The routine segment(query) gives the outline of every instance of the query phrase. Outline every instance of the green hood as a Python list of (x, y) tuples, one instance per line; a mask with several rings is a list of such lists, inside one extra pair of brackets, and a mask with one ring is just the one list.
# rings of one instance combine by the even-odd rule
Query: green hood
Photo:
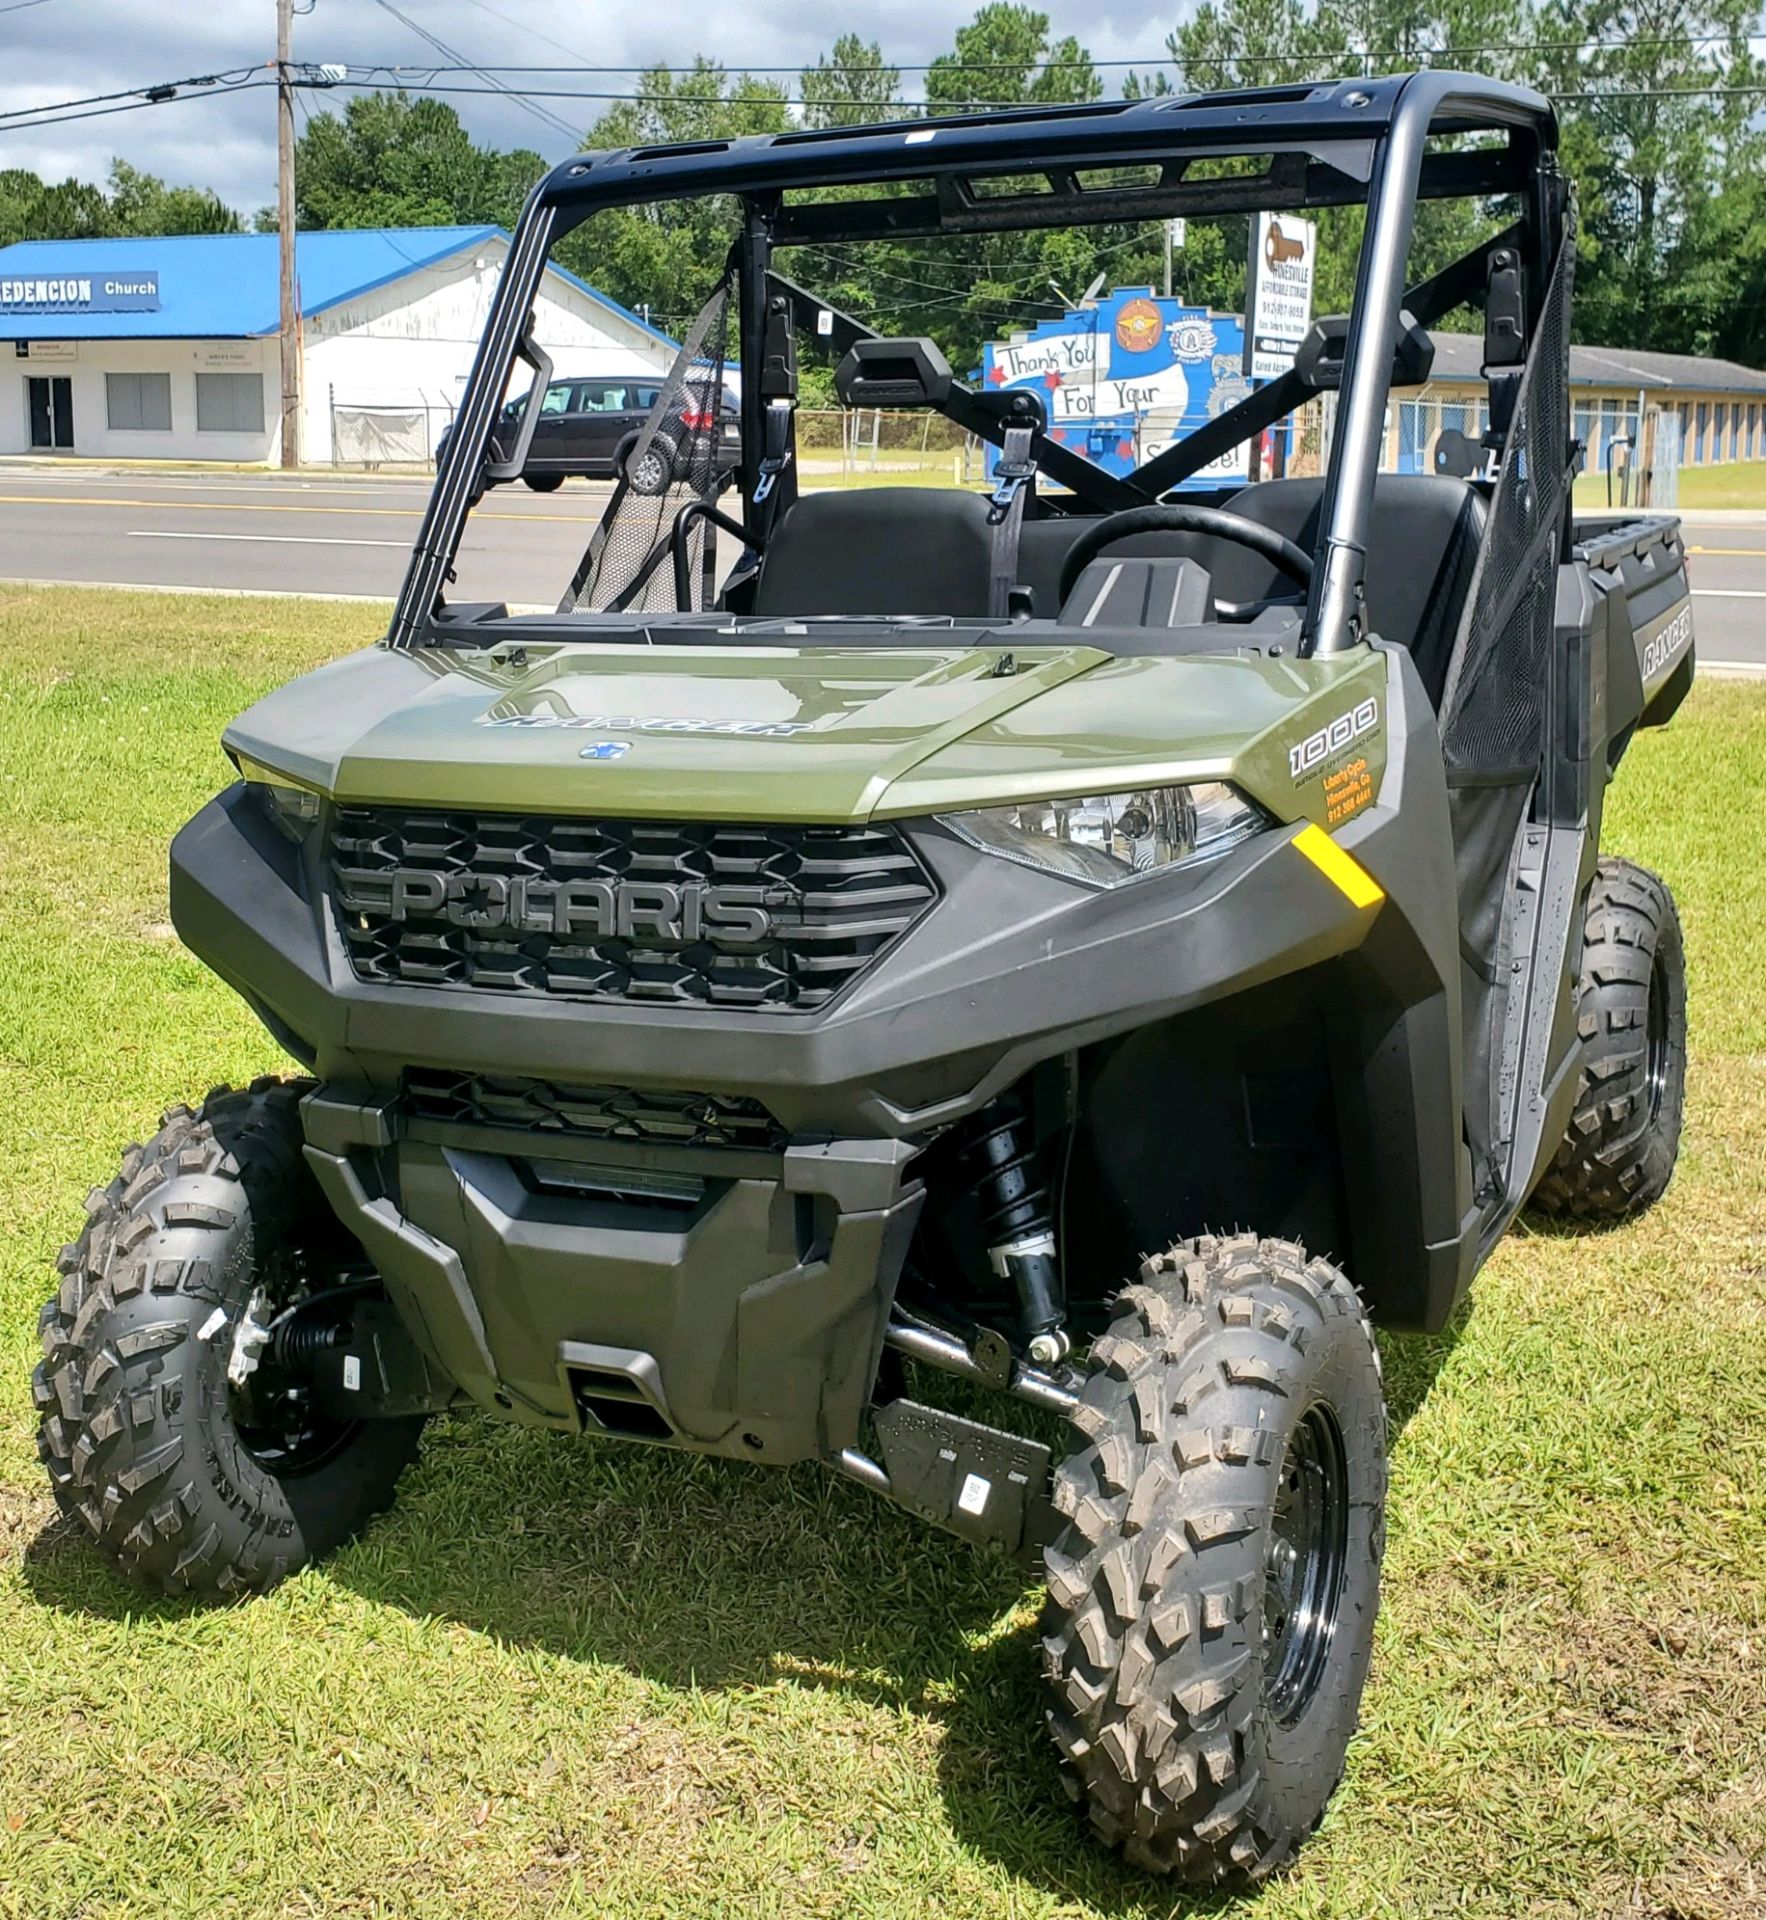
[(1345, 680), (1383, 688), (1384, 662), (1364, 651), (1332, 661), (1291, 662), (1244, 655), (1117, 659), (1089, 646), (797, 647), (613, 646), (544, 642), (473, 654), (369, 650), (322, 669), (261, 700), (226, 731), (230, 751), (347, 801), (535, 810), (630, 817), (850, 821), (1187, 779), (1234, 778), (1282, 819), (1313, 811), (1297, 793), (1281, 744), (1321, 699), (1341, 706)]

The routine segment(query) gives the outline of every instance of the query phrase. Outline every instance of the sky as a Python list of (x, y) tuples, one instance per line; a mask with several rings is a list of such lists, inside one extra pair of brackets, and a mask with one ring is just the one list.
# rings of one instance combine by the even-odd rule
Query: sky
[[(972, 15), (978, 0), (873, 0), (847, 8), (819, 0), (408, 0), (396, 0), (397, 10), (474, 61), (492, 65), (683, 65), (702, 52), (731, 67), (802, 66), (848, 30), (881, 42), (886, 57), (903, 65), (925, 62), (949, 48), (955, 29)], [(0, 0), (0, 113), (270, 61), (274, 52), (274, 0), (178, 0)], [(184, 98), (158, 106), (0, 136), (0, 168), (26, 167), (54, 181), (72, 176), (101, 184), (115, 155), (174, 184), (207, 186), (247, 213), (274, 200), (275, 94), (265, 87), (226, 96)], [(295, 21), (293, 53), (297, 61), (432, 63), (442, 58), (376, 0), (315, 0)], [(1184, 3), (1149, 7), (1144, 0), (1037, 0), (1055, 36), (1074, 33), (1096, 59), (1151, 60)], [(577, 144), (512, 102), (456, 97), (451, 100), (476, 141), (533, 148), (553, 161)], [(552, 100), (542, 104), (574, 126), (592, 121), (600, 103)], [(630, 89), (635, 75), (564, 81), (580, 88)], [(297, 96), (312, 110), (343, 103), (341, 94)]]

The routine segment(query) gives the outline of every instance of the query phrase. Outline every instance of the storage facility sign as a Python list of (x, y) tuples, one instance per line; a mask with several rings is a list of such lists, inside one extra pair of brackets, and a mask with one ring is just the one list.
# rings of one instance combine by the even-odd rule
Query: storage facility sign
[(16, 314), (46, 315), (151, 311), (159, 311), (160, 297), (157, 269), (134, 272), (73, 273), (51, 272), (37, 275), (0, 277), (0, 317)]
[(1314, 223), (1286, 214), (1261, 213), (1252, 224), (1247, 283), (1249, 295), (1243, 372), (1254, 379), (1275, 378), (1288, 370), (1310, 326), (1316, 253), (1316, 228)]
[[(1043, 400), (1051, 439), (1122, 477), (1242, 398), (1249, 388), (1241, 369), (1245, 350), (1244, 326), (1238, 317), (1159, 298), (1144, 289), (1120, 289), (1010, 340), (985, 344), (981, 376), (988, 388), (1029, 388)], [(1203, 488), (1246, 479), (1248, 452), (1240, 446), (1183, 484)]]

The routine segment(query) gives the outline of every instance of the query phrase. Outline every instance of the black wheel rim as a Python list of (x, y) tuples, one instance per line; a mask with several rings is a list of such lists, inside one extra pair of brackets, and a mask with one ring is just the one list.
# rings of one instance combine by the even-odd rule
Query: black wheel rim
[(1339, 1425), (1329, 1406), (1316, 1402), (1303, 1416), (1290, 1439), (1277, 1487), (1265, 1564), (1264, 1620), (1265, 1692), (1270, 1711), (1284, 1724), (1301, 1718), (1316, 1692), (1336, 1636), (1347, 1545), (1348, 1502), (1346, 1456)]
[(1646, 1015), (1646, 1081), (1649, 1116), (1652, 1122), (1659, 1117), (1664, 1097), (1668, 1072), (1669, 1048), (1669, 999), (1666, 973), (1658, 959), (1652, 965), (1648, 991)]

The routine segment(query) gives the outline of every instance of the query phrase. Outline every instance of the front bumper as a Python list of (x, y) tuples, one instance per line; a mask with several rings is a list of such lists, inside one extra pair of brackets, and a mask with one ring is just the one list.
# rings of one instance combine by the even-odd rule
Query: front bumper
[(788, 1147), (767, 1165), (748, 1155), (739, 1174), (700, 1181), (698, 1196), (661, 1205), (641, 1180), (602, 1165), (588, 1184), (538, 1180), (527, 1154), (446, 1146), (413, 1136), (399, 1103), (320, 1089), (303, 1103), (308, 1158), (337, 1217), (362, 1243), (426, 1361), (489, 1412), (561, 1431), (598, 1430), (771, 1464), (834, 1456), (855, 1443), (877, 1370), (885, 1327), (924, 1191), (906, 1175), (912, 1149), (889, 1140)]

